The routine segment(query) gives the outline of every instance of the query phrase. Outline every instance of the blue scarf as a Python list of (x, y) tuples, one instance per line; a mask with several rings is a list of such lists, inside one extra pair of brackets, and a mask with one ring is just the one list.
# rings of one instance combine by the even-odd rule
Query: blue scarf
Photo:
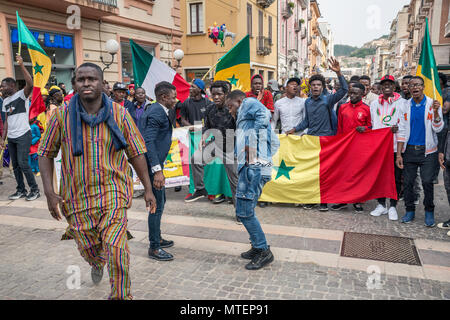
[(69, 104), (69, 118), (71, 129), (72, 142), (73, 156), (79, 156), (83, 155), (83, 140), (82, 125), (81, 121), (83, 121), (91, 127), (94, 127), (106, 121), (106, 124), (110, 130), (112, 135), (112, 139), (115, 149), (118, 150), (124, 149), (128, 146), (123, 135), (114, 119), (112, 112), (112, 101), (102, 92), (102, 106), (97, 115), (89, 115), (85, 110), (81, 102), (78, 94), (74, 95)]

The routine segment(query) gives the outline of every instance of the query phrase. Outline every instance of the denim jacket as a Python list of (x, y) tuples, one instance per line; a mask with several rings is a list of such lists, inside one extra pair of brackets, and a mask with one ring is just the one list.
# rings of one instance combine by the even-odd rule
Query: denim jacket
[(280, 143), (278, 138), (272, 128), (270, 124), (271, 113), (264, 105), (254, 98), (245, 98), (242, 104), (238, 111), (236, 125), (236, 144), (235, 151), (238, 163), (238, 173), (246, 164), (245, 147), (256, 148), (257, 151), (256, 162), (249, 165), (261, 167), (261, 176), (271, 176), (272, 166), (272, 158), (278, 150)]

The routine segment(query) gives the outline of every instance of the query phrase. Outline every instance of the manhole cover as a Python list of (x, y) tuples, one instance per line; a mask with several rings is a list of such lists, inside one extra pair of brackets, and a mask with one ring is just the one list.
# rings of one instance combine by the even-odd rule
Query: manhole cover
[(341, 256), (365, 259), (376, 260), (413, 265), (421, 265), (421, 264), (413, 239), (401, 237), (357, 233), (345, 232), (341, 252)]

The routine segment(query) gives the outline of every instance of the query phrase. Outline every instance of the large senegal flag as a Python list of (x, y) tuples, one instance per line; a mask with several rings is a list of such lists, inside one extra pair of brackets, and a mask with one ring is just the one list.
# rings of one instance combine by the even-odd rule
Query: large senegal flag
[(238, 89), (245, 92), (249, 91), (251, 89), (250, 74), (250, 44), (249, 35), (247, 35), (220, 59), (217, 65), (214, 80), (220, 80), (229, 81), (232, 86), (232, 90)]
[(19, 46), (20, 47), (22, 43), (27, 45), (32, 64), (33, 87), (32, 98), (29, 114), (29, 118), (32, 119), (46, 110), (45, 104), (41, 95), (41, 89), (45, 87), (50, 76), (52, 63), (50, 59), (19, 16), (16, 10), (18, 32)]
[(347, 134), (327, 137), (280, 135), (280, 149), (273, 159), (274, 165), (272, 172), (272, 180), (266, 184), (260, 199), (262, 201), (289, 203), (357, 203), (379, 198), (385, 198), (397, 199), (394, 175), (393, 138), (391, 129), (387, 128), (360, 133), (353, 131)]
[(139, 45), (130, 39), (130, 43), (132, 54), (133, 70), (136, 88), (141, 87), (145, 89), (147, 95), (152, 99), (156, 99), (154, 92), (155, 87), (159, 82), (166, 81), (174, 85), (177, 90), (177, 99), (183, 102), (188, 98), (190, 86), (178, 73), (167, 65), (156, 58)]
[(435, 100), (437, 100), (442, 104), (443, 102), (442, 95), (435, 57), (429, 34), (428, 19), (426, 17), (426, 27), (423, 41), (422, 50), (416, 74), (417, 76), (421, 76), (425, 82), (425, 87), (424, 94)]

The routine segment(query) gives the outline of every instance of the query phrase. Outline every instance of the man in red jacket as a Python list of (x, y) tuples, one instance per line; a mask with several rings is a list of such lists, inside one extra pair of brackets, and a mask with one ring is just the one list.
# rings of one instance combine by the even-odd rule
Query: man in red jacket
[(273, 97), (270, 91), (264, 89), (264, 82), (262, 76), (258, 74), (255, 74), (251, 79), (251, 91), (250, 91), (246, 93), (246, 97), (252, 97), (258, 99), (273, 115), (274, 109)]
[[(337, 134), (344, 134), (355, 130), (362, 133), (371, 128), (371, 120), (370, 107), (362, 101), (365, 91), (365, 87), (360, 83), (356, 83), (350, 88), (349, 92), (350, 102), (341, 105), (338, 115), (338, 125)], [(331, 206), (331, 210), (336, 211), (345, 208), (348, 204), (336, 204)], [(354, 206), (355, 213), (362, 213), (363, 209), (362, 205), (358, 203), (352, 205)]]

